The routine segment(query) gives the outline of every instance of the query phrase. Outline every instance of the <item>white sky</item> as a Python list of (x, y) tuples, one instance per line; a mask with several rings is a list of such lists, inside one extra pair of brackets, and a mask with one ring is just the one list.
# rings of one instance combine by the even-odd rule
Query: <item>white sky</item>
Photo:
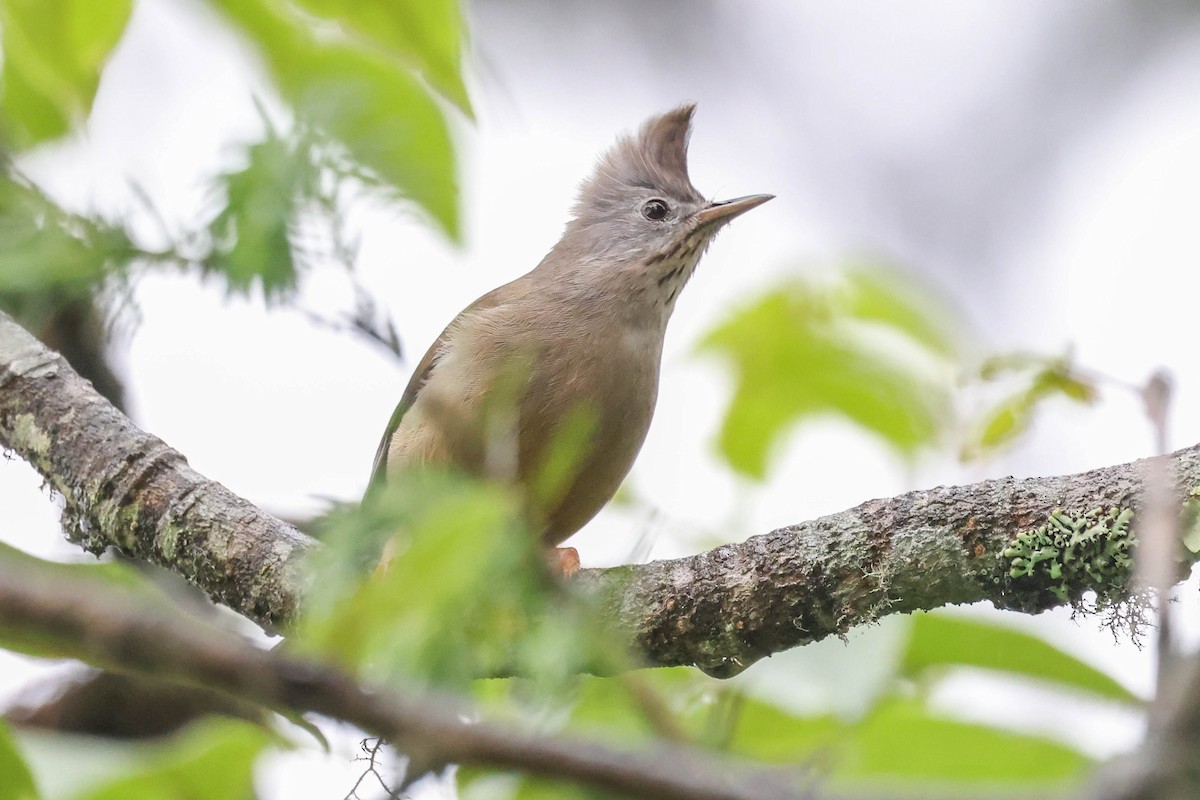
[[(656, 421), (630, 480), (658, 510), (653, 516), (605, 513), (574, 539), (586, 566), (620, 563), (648, 530), (655, 557), (678, 555), (911, 488), (999, 475), (1070, 472), (1147, 455), (1151, 439), (1136, 402), (1113, 391), (1098, 409), (1051, 408), (1028, 442), (996, 462), (965, 469), (944, 458), (905, 468), (869, 437), (839, 423), (805, 426), (791, 436), (765, 486), (740, 482), (712, 455), (715, 432), (731, 391), (719, 366), (688, 355), (702, 332), (777, 277), (849, 254), (878, 252), (914, 269), (956, 302), (992, 346), (1060, 352), (1070, 343), (1087, 366), (1135, 383), (1163, 365), (1177, 377), (1171, 442), (1178, 447), (1200, 440), (1200, 369), (1184, 325), (1192, 319), (1200, 254), (1200, 36), (1178, 31), (1124, 59), (1103, 60), (1114, 21), (1089, 16), (1083, 1), (778, 3), (716, 4), (712, 27), (683, 30), (670, 2), (643, 21), (650, 45), (626, 41), (628, 18), (576, 6), (528, 5), (563, 27), (555, 36), (503, 3), (484, 3), (475, 11), (477, 125), (455, 120), (461, 150), (466, 240), (461, 250), (404, 214), (365, 212), (353, 222), (362, 235), (361, 275), (398, 321), (407, 353), (415, 359), (453, 315), (476, 296), (534, 266), (558, 236), (578, 182), (616, 134), (685, 99), (700, 101), (690, 153), (693, 182), (716, 197), (772, 192), (779, 198), (734, 223), (709, 252), (671, 321)], [(125, 361), (138, 422), (186, 454), (199, 470), (278, 514), (311, 513), (325, 497), (356, 499), (365, 483), (377, 438), (408, 377), (407, 369), (360, 342), (314, 328), (295, 313), (264, 314), (259, 302), (227, 302), (220, 286), (166, 273), (146, 280), (137, 291), (143, 314)], [(256, 133), (252, 94), (269, 92), (247, 69), (244, 48), (200, 7), (184, 0), (141, 3), (103, 84), (87, 140), (30, 158), (27, 168), (70, 202), (129, 208), (128, 179), (137, 180), (174, 220), (195, 220), (204, 194), (202, 178), (227, 162), (227, 144)], [(41, 555), (70, 554), (36, 478), (21, 464), (0, 461), (0, 499), (11, 527), (4, 539)], [(1014, 621), (1106, 667), (1142, 693), (1150, 691), (1151, 657), (1085, 623), (1052, 614)], [(1134, 721), (1108, 712), (1070, 707), (1046, 722), (1051, 732), (1103, 754), (1137, 741)], [(825, 643), (819, 656), (800, 651), (752, 668), (745, 680), (774, 692), (807, 668), (818, 687), (869, 651)], [(340, 777), (289, 765), (272, 773), (287, 797), (337, 797)], [(943, 689), (946, 707), (1019, 725), (1018, 702), (981, 702), (971, 682)], [(305, 306), (327, 311), (347, 307), (346, 286), (336, 275), (318, 274), (304, 287)], [(0, 660), (0, 690), (11, 691), (28, 670), (19, 659)], [(1179, 611), (1200, 620), (1195, 588), (1188, 587)]]

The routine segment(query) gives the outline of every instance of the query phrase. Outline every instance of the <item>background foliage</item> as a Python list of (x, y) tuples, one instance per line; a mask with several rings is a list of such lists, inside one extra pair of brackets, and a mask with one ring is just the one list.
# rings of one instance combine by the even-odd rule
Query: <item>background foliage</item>
[[(965, 670), (1033, 683), (1093, 703), (1140, 709), (1141, 700), (1107, 674), (1018, 629), (954, 614), (916, 615), (884, 622), (879, 655), (886, 674), (843, 691), (855, 700), (807, 710), (742, 681), (718, 682), (687, 668), (638, 672), (610, 678), (578, 676), (580, 667), (622, 667), (585, 605), (543, 578), (536, 552), (520, 547), (513, 501), (492, 488), (439, 480), (390, 494), (378, 507), (335, 514), (323, 524), (331, 546), (311, 612), (294, 637), (302, 651), (337, 660), (366, 678), (421, 686), (435, 684), (472, 696), (485, 712), (551, 734), (568, 729), (639, 747), (666, 738), (800, 771), (819, 770), (834, 786), (895, 785), (909, 790), (1062, 787), (1082, 781), (1093, 760), (1069, 746), (1026, 730), (1007, 730), (952, 718), (930, 700), (944, 682)], [(204, 223), (154, 241), (117, 214), (70, 211), (20, 171), (23, 155), (82, 131), (110, 54), (130, 17), (132, 3), (115, 0), (1, 0), (3, 91), (0, 108), (4, 169), (0, 183), (0, 305), (71, 357), (76, 366), (119, 401), (120, 385), (107, 366), (106, 331), (129, 310), (131, 285), (156, 269), (200, 270), (223, 281), (231, 294), (259, 294), (278, 307), (293, 304), (299, 284), (331, 253), (353, 280), (354, 246), (341, 238), (344, 217), (364, 198), (413, 210), (454, 243), (462, 230), (451, 127), (470, 124), (472, 104), (460, 67), (466, 35), (463, 13), (454, 1), (211, 0), (210, 5), (256, 54), (274, 84), (259, 141), (236, 143), (242, 166), (210, 176), (214, 207)], [(983, 458), (1025, 431), (1037, 406), (1051, 396), (1093, 403), (1098, 387), (1066, 358), (1025, 355), (980, 362), (971, 327), (932, 292), (887, 264), (855, 261), (826, 278), (795, 277), (741, 306), (702, 338), (697, 348), (732, 372), (736, 386), (718, 433), (720, 450), (734, 472), (759, 480), (768, 475), (780, 443), (796, 423), (836, 415), (880, 437), (904, 459), (937, 447)], [(282, 719), (271, 722), (285, 739), (246, 722), (208, 719), (163, 741), (69, 755), (109, 768), (70, 768), (93, 777), (62, 787), (63, 755), (0, 723), (0, 798), (242, 798), (254, 793), (253, 764), (269, 748), (317, 746)], [(536, 798), (592, 795), (510, 775), (463, 769), (456, 777), (464, 797)], [(142, 574), (116, 564), (55, 566), (3, 548), (0, 560), (22, 564), (33, 581), (47, 570), (72, 570), (83, 581), (115, 582), (131, 591), (150, 591)], [(363, 569), (389, 532), (399, 527), (409, 536), (387, 571)], [(395, 348), (395, 332), (364, 299), (356, 329)], [(72, 654), (71, 644), (8, 639), (0, 645), (39, 656)], [(1006, 382), (982, 401), (964, 399), (964, 374)], [(476, 676), (514, 670), (531, 677), (479, 681)], [(320, 253), (313, 250), (313, 230), (324, 232)]]

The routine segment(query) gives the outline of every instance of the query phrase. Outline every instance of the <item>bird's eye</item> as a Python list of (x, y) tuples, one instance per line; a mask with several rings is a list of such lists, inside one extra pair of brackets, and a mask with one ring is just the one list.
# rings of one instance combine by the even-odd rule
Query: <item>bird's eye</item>
[(646, 202), (642, 208), (642, 215), (647, 219), (653, 221), (660, 221), (666, 219), (670, 212), (670, 208), (665, 201), (658, 199), (653, 199)]

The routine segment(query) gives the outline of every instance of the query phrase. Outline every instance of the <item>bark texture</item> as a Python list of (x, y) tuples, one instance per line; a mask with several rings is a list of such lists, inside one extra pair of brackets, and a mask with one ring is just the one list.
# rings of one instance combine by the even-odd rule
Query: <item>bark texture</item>
[(64, 525), (72, 539), (95, 554), (111, 547), (176, 572), (205, 591), (210, 597), (269, 628), (279, 627), (296, 613), (305, 584), (299, 561), (315, 542), (192, 469), (182, 455), (137, 427), (67, 364), (9, 318), (0, 312), (0, 443), (33, 465), (65, 502)]
[[(1003, 609), (1034, 613), (1083, 598), (1088, 591), (1105, 590), (1085, 573), (1068, 576), (1064, 586), (1041, 575), (1012, 577), (1013, 556), (1004, 553), (1020, 535), (1044, 526), (1059, 508), (1077, 517), (1093, 510), (1138, 509), (1142, 491), (1144, 462), (1134, 462), (1068, 476), (1024, 479), (1004, 478), (965, 486), (939, 487), (871, 501), (850, 509), (686, 558), (604, 570), (583, 570), (576, 580), (605, 597), (609, 612), (653, 665), (694, 664), (717, 676), (735, 674), (762, 657), (846, 631), (885, 615), (986, 600)], [(1182, 498), (1200, 482), (1200, 446), (1189, 447), (1168, 456)], [(1128, 583), (1129, 571), (1116, 569), (1107, 579)]]

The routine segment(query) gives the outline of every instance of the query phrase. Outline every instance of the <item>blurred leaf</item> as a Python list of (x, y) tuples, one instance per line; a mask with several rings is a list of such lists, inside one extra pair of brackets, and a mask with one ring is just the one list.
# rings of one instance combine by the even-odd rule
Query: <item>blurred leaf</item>
[(731, 733), (729, 724), (714, 725), (714, 710), (725, 696), (734, 692), (724, 685), (689, 666), (631, 673), (609, 678), (578, 676), (568, 697), (572, 705), (567, 721), (571, 729), (592, 736), (607, 738), (628, 747), (636, 742), (659, 738), (724, 748)]
[(1048, 398), (1062, 397), (1085, 404), (1094, 403), (1098, 397), (1098, 388), (1093, 379), (1080, 374), (1069, 356), (1052, 357), (1026, 353), (1014, 353), (990, 358), (981, 365), (978, 376), (985, 381), (994, 381), (1004, 378), (1017, 383), (1019, 388), (985, 411), (974, 424), (962, 447), (961, 457), (965, 460), (986, 456), (1015, 441), (1029, 429), (1038, 410)]
[(269, 0), (211, 0), (260, 45), (285, 98), (292, 102), (301, 120), (312, 123), (342, 143), (358, 162), (401, 190), (430, 214), (453, 239), (459, 235), (454, 157), (449, 132), (441, 110), (417, 78), (400, 62), (381, 53), (377, 48), (320, 35), (287, 5)]
[(899, 280), (871, 269), (847, 270), (833, 286), (795, 279), (761, 297), (756, 303), (734, 314), (705, 337), (700, 350), (718, 353), (732, 362), (738, 376), (735, 394), (720, 433), (720, 450), (734, 468), (757, 479), (765, 475), (771, 445), (795, 422), (828, 413), (837, 413), (876, 433), (900, 453), (909, 454), (934, 442), (950, 419), (951, 355), (955, 350), (948, 326), (934, 321), (947, 319), (946, 311), (934, 316), (933, 303), (912, 288), (901, 292)]
[(77, 800), (249, 800), (254, 797), (253, 765), (270, 738), (270, 734), (259, 727), (247, 723), (215, 719), (196, 724), (164, 744), (146, 747), (143, 763), (125, 775), (81, 794)]
[(903, 333), (929, 350), (951, 359), (956, 357), (958, 349), (952, 335), (955, 323), (947, 318), (948, 311), (925, 287), (899, 272), (883, 269), (867, 264), (852, 268), (848, 273), (849, 280), (844, 288), (849, 316), (858, 320), (878, 322), (892, 329)]
[(3, 98), (0, 104), (4, 131), (10, 144), (21, 149), (61, 136), (87, 118), (98, 85), (101, 69), (124, 30), (132, 8), (132, 0), (2, 0), (0, 6), (3, 58)]
[(65, 212), (33, 184), (11, 176), (0, 175), (0, 281), (0, 293), (17, 294), (35, 294), (58, 288), (81, 292), (89, 291), (117, 266), (132, 258), (136, 251), (123, 229), (117, 226)]
[(6, 723), (0, 719), (0, 800), (36, 800), (39, 796), (31, 773)]
[(1033, 635), (1010, 627), (950, 614), (915, 613), (912, 617), (911, 635), (901, 666), (901, 675), (916, 678), (929, 671), (952, 666), (971, 666), (1054, 683), (1108, 700), (1139, 705), (1143, 702), (1114, 678)]
[(299, 153), (300, 138), (284, 139), (269, 130), (267, 138), (247, 148), (245, 168), (225, 174), (220, 178), (227, 200), (226, 206), (210, 225), (214, 246), (212, 256), (205, 263), (206, 270), (222, 272), (232, 290), (248, 291), (258, 279), (268, 300), (294, 288), (298, 277), (289, 236), (298, 208), (298, 202), (316, 193), (317, 168), (307, 155)]
[(464, 34), (462, 14), (457, 0), (298, 0), (298, 6), (327, 20), (339, 23), (349, 32), (373, 42), (396, 55), (423, 74), (430, 83), (465, 112), (470, 113), (470, 103), (461, 72), (462, 49)]
[(535, 779), (517, 774), (490, 771), (460, 766), (455, 775), (457, 795), (461, 800), (621, 800), (615, 796), (573, 784)]
[[(319, 575), (312, 601), (291, 639), (382, 679), (395, 675), (439, 675), (452, 683), (479, 675), (463, 673), (477, 667), (467, 651), (476, 635), (487, 636), (487, 623), (503, 624), (484, 608), (487, 580), (522, 582), (520, 577), (504, 574), (519, 571), (517, 548), (502, 547), (507, 539), (519, 545), (524, 539), (517, 533), (515, 500), (498, 489), (439, 475), (417, 475), (367, 509), (330, 520), (329, 551), (315, 567)], [(398, 534), (385, 566), (370, 573), (371, 565), (393, 534)]]
[(295, 102), (299, 113), (344, 143), (355, 158), (423, 207), (454, 240), (458, 238), (457, 186), (452, 145), (446, 123), (438, 107), (410, 74), (383, 59), (350, 49), (323, 48), (296, 62), (295, 69), (283, 77), (285, 88)]
[(844, 778), (907, 778), (916, 781), (963, 781), (1008, 784), (1059, 781), (1080, 777), (1091, 761), (1076, 750), (1044, 738), (1003, 731), (982, 725), (955, 721), (933, 716), (920, 703), (896, 698), (882, 704), (856, 727), (849, 745), (838, 761), (835, 775)]
[(101, 786), (129, 772), (143, 763), (140, 759), (147, 746), (146, 741), (93, 736), (78, 736), (28, 727), (20, 727), (13, 731), (15, 736), (45, 800), (62, 800), (75, 797), (85, 790)]
[(747, 698), (741, 705), (736, 720), (736, 732), (731, 744), (731, 750), (736, 754), (764, 762), (786, 764), (799, 764), (813, 759), (819, 750), (834, 746), (846, 736), (847, 726), (833, 715), (801, 716), (791, 714), (775, 705), (759, 700)]
[[(363, 507), (332, 519), (323, 538), (330, 545), (314, 565), (316, 587), (306, 604), (306, 612), (289, 641), (331, 657), (381, 681), (401, 676), (460, 686), (469, 680), (514, 670), (522, 674), (563, 677), (581, 668), (581, 659), (610, 664), (619, 657), (619, 648), (605, 650), (607, 639), (591, 621), (589, 608), (555, 586), (547, 571), (543, 549), (522, 523), (517, 497), (499, 485), (477, 483), (460, 476), (412, 470)], [(371, 571), (387, 541), (385, 565)]]
[(1014, 440), (1027, 431), (1032, 421), (1035, 402), (1027, 391), (1003, 400), (982, 416), (978, 425), (979, 431), (963, 452), (976, 455), (992, 451)]

